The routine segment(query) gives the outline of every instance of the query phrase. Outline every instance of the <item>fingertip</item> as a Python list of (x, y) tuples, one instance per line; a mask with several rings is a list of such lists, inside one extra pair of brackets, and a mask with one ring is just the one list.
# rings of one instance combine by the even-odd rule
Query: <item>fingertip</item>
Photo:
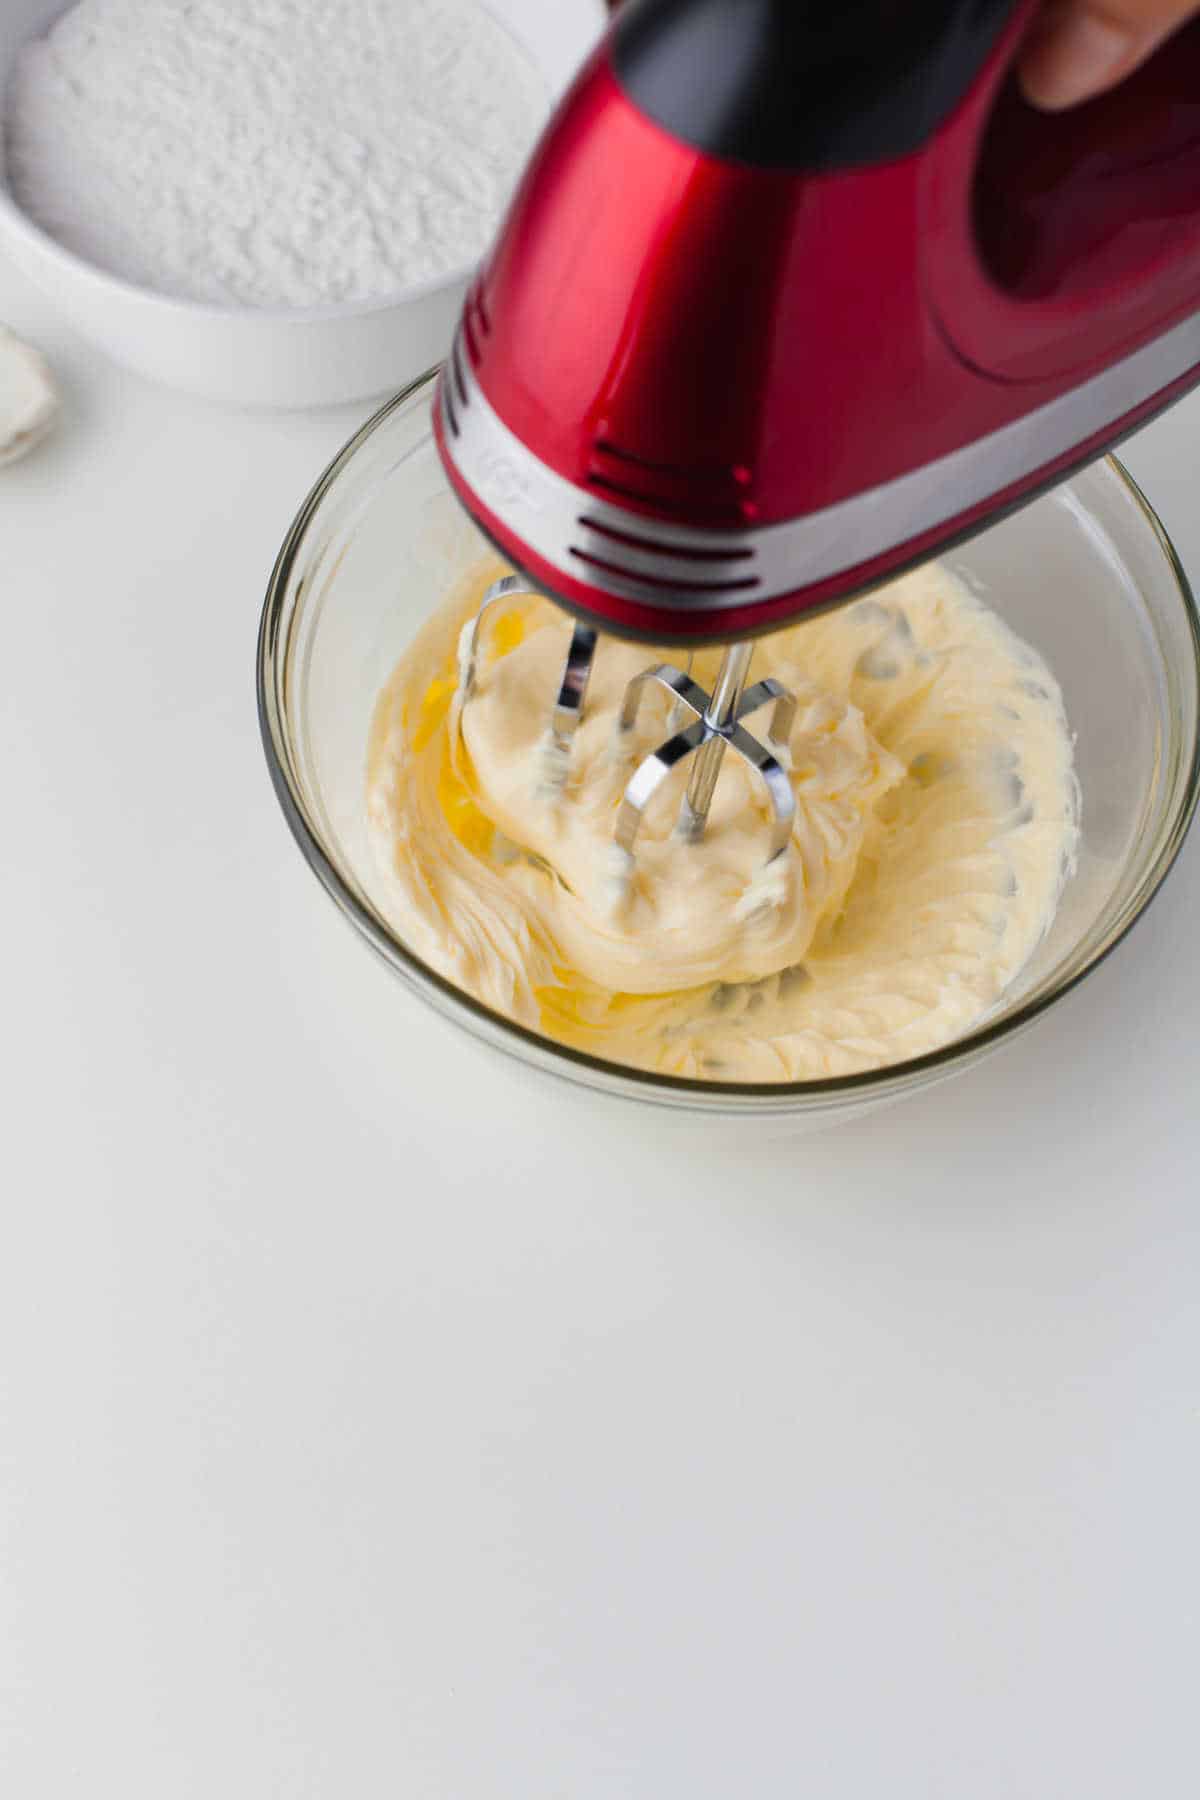
[(1137, 63), (1142, 46), (1135, 31), (1125, 23), (1082, 7), (1061, 11), (1036, 32), (1018, 63), (1018, 79), (1025, 98), (1039, 110), (1059, 112), (1090, 99), (1114, 84)]

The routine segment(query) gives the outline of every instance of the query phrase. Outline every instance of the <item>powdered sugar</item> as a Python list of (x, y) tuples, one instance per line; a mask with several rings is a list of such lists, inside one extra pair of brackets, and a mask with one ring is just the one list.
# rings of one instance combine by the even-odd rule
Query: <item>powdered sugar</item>
[(110, 272), (180, 298), (261, 307), (291, 307), (381, 299), (470, 264), (485, 248), (548, 108), (542, 76), (506, 31), (474, 0), (82, 0), (17, 60), (7, 103), (7, 175), (17, 202), (64, 245)]

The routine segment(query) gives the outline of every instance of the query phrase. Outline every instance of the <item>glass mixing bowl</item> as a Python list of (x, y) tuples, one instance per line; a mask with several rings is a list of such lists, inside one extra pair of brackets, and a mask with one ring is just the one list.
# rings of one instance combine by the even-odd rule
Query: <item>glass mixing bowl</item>
[(1083, 797), (1080, 860), (1048, 935), (998, 1005), (975, 1030), (934, 1054), (856, 1076), (793, 1084), (725, 1084), (643, 1073), (562, 1047), (481, 1006), (430, 970), (388, 924), (367, 829), (364, 774), (368, 731), (377, 696), (420, 624), (487, 549), (442, 475), (431, 432), (432, 374), (390, 401), (348, 444), (306, 500), (281, 550), (265, 603), (258, 650), (259, 704), (266, 754), (283, 811), (310, 866), (348, 919), (410, 988), (465, 1029), (545, 1071), (612, 1094), (707, 1112), (807, 1115), (810, 1123), (898, 1098), (967, 1066), (1032, 1021), (1083, 978), (1131, 928), (1165, 877), (1183, 841), (1197, 801), (1200, 617), (1171, 543), (1136, 484), (1114, 459), (1102, 461), (948, 556), (947, 563), (1044, 654), (1063, 687)]

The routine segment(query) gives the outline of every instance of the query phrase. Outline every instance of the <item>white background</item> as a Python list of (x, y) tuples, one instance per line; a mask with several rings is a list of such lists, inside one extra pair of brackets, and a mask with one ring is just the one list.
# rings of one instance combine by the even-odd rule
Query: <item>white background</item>
[[(1200, 1428), (1198, 840), (1128, 944), (1058, 1011), (979, 1070), (906, 1105), (815, 1139), (765, 1142), (741, 1124), (697, 1144), (652, 1111), (590, 1100), (491, 1056), (418, 1007), (350, 934), (303, 866), (274, 803), (257, 737), (251, 668), (259, 604), (273, 556), (299, 499), (362, 413), (240, 418), (151, 388), (101, 362), (14, 277), (0, 273), (0, 316), (44, 345), (67, 386), (66, 417), (52, 446), (0, 476), (0, 1077), (0, 1789), (14, 1800), (260, 1800), (817, 1797), (821, 1800), (1167, 1800), (1195, 1794)], [(1196, 402), (1145, 432), (1127, 452), (1194, 571), (1200, 570)]]

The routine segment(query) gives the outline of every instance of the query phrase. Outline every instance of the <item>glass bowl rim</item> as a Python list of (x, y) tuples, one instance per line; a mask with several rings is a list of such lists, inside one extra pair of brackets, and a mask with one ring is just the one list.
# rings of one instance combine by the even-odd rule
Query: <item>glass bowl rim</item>
[(1200, 800), (1200, 608), (1171, 537), (1138, 483), (1115, 454), (1099, 458), (1115, 473), (1150, 528), (1174, 580), (1190, 634), (1197, 720), (1180, 801), (1164, 822), (1157, 849), (1116, 919), (1080, 966), (1010, 1011), (923, 1055), (852, 1074), (786, 1082), (721, 1082), (643, 1070), (577, 1050), (495, 1012), (428, 966), (392, 932), (386, 921), (355, 892), (328, 849), (294, 776), (283, 707), (279, 706), (275, 680), (279, 631), (291, 575), (308, 530), (325, 499), (359, 451), (390, 418), (436, 379), (436, 366), (404, 386), (362, 424), (319, 476), (292, 522), (274, 564), (263, 605), (257, 642), (256, 683), (260, 731), (271, 781), (288, 826), (309, 867), (345, 917), (394, 971), (446, 1000), (450, 1014), (461, 1011), (484, 1026), (489, 1039), (498, 1032), (508, 1052), (569, 1079), (591, 1078), (632, 1088), (641, 1099), (700, 1103), (771, 1101), (794, 1103), (866, 1099), (967, 1063), (1028, 1026), (1100, 967), (1143, 917), (1179, 857)]

